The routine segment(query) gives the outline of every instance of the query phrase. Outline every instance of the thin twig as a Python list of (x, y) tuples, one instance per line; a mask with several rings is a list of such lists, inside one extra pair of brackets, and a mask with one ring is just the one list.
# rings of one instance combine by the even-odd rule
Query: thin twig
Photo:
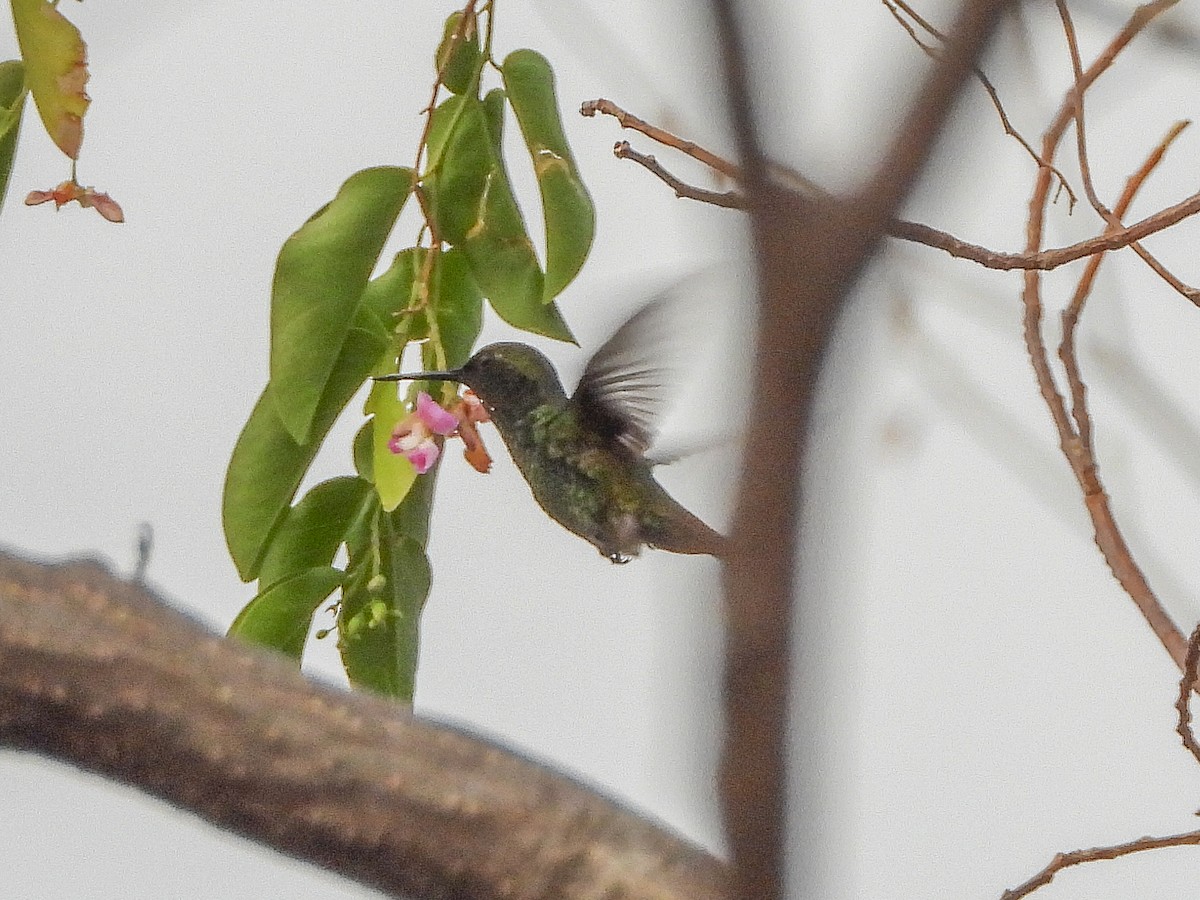
[(662, 167), (653, 155), (642, 154), (632, 148), (628, 141), (619, 141), (614, 146), (614, 155), (619, 159), (629, 159), (641, 165), (661, 180), (674, 191), (676, 197), (695, 200), (724, 208), (745, 209), (747, 205), (746, 197), (739, 191), (715, 192), (687, 184)]
[[(439, 94), (443, 84), (444, 70), (449, 64), (453, 54), (447, 54), (436, 74), (429, 101), (422, 111), (425, 119), (419, 140), (413, 170), (418, 176), (422, 173), (421, 161), (425, 153), (432, 124), (433, 113), (436, 107)], [(475, 22), (475, 8), (479, 0), (468, 0), (462, 9), (461, 18), (451, 38), (452, 43), (461, 42), (466, 36), (467, 29)]]
[(1161, 837), (1144, 837), (1125, 843), (1110, 846), (1085, 849), (1057, 854), (1044, 869), (1016, 888), (1005, 891), (1000, 900), (1019, 900), (1031, 894), (1036, 890), (1050, 883), (1056, 874), (1066, 868), (1095, 861), (1112, 860), (1139, 852), (1179, 846), (1200, 845), (1200, 830)]
[[(1186, 640), (1151, 589), (1118, 527), (1096, 470), (1095, 460), (1076, 432), (1064, 400), (1055, 383), (1041, 332), (1042, 310), (1040, 274), (1028, 269), (1025, 273), (1022, 300), (1024, 305), (1023, 336), (1039, 388), (1059, 435), (1060, 447), (1081, 487), (1086, 507), (1093, 523), (1095, 540), (1115, 578), (1134, 602), (1175, 663), (1182, 669), (1186, 655)], [(1067, 126), (1074, 118), (1075, 98), (1106, 71), (1123, 48), (1160, 13), (1174, 4), (1174, 0), (1161, 0), (1138, 7), (1124, 27), (1103, 50), (1087, 70), (1080, 72), (1043, 137), (1042, 158), (1052, 158)], [(1040, 251), (1052, 174), (1048, 169), (1040, 169), (1029, 204), (1026, 253), (1036, 253)]]
[[(1086, 386), (1079, 372), (1075, 337), (1082, 312), (1104, 257), (1103, 252), (1090, 257), (1073, 295), (1062, 315), (1062, 338), (1059, 349), (1059, 355), (1063, 363), (1072, 397), (1072, 413), (1080, 440), (1090, 453), (1094, 452), (1091, 430), (1091, 423), (1086, 404)], [(1128, 180), (1114, 208), (1113, 217), (1118, 221), (1128, 210), (1134, 198), (1153, 170), (1160, 163), (1171, 143), (1179, 136), (1189, 123), (1185, 120), (1177, 123), (1149, 155), (1143, 164)], [(1117, 230), (1110, 221), (1107, 231), (1111, 232)], [(1090, 176), (1084, 180), (1090, 191)]]
[[(437, 71), (428, 104), (422, 111), (425, 119), (418, 143), (413, 169), (417, 180), (412, 187), (420, 209), (423, 221), (422, 232), (428, 231), (429, 251), (424, 255), (419, 275), (414, 283), (415, 295), (407, 311), (428, 310), (430, 301), (434, 267), (442, 242), (434, 212), (431, 208), (423, 179), (429, 174), (422, 172), (421, 163), (426, 154), (439, 94), (443, 86), (445, 72), (453, 57), (453, 53), (447, 53)], [(476, 8), (479, 0), (467, 0), (462, 9), (460, 19), (450, 39), (452, 45), (466, 40), (470, 27), (478, 27)], [(437, 356), (434, 364), (440, 368), (444, 363), (444, 349), (438, 330), (438, 324), (436, 315), (427, 314), (431, 338), (430, 345)], [(492, 12), (488, 3), (489, 33), (492, 26)]]
[(890, 0), (881, 0), (886, 8), (900, 26), (905, 30), (920, 49), (932, 58), (936, 58), (937, 49), (932, 45), (925, 43), (918, 34), (914, 25), (901, 15), (901, 9), (911, 14), (913, 19), (927, 31), (941, 40), (941, 35), (921, 17), (914, 12), (905, 3), (894, 3)]
[[(974, 262), (987, 268), (1003, 271), (1022, 270), (1051, 270), (1089, 256), (1126, 247), (1132, 243), (1172, 226), (1200, 211), (1200, 192), (1120, 230), (1107, 230), (1102, 234), (1068, 246), (1029, 253), (1012, 253), (996, 251), (960, 239), (948, 233), (923, 224), (897, 219), (888, 224), (888, 234), (893, 237), (941, 250), (954, 257)], [(745, 195), (737, 191), (715, 192), (687, 184), (664, 168), (653, 156), (635, 151), (625, 140), (614, 146), (614, 155), (640, 164), (670, 187), (678, 197), (695, 200), (730, 209), (747, 209)]]
[(135, 565), (130, 580), (136, 584), (144, 583), (153, 549), (154, 539), (153, 526), (148, 522), (143, 522), (139, 524), (137, 541)]
[[(912, 6), (903, 0), (894, 0), (896, 6), (903, 10), (915, 22), (928, 33), (942, 43), (945, 43), (946, 37), (944, 33), (938, 29), (930, 22), (919, 14)], [(884, 0), (885, 4), (889, 0)]]
[(953, 256), (975, 262), (985, 267), (998, 270), (1048, 271), (1097, 253), (1120, 249), (1200, 212), (1200, 192), (1118, 231), (1109, 231), (1077, 243), (1060, 248), (1013, 253), (997, 252), (959, 239), (926, 225), (899, 220), (893, 221), (889, 228), (889, 235), (942, 250)]
[[(1083, 71), (1074, 24), (1064, 0), (1055, 0), (1066, 37), (1075, 80), (1075, 85), (1070, 95), (1076, 127), (1077, 150), (1085, 194), (1095, 211), (1113, 228), (1124, 227), (1119, 218), (1099, 199), (1093, 185), (1087, 151), (1086, 131), (1084, 117), (1084, 100)], [(1132, 243), (1131, 247), (1148, 266), (1176, 291), (1200, 307), (1200, 290), (1186, 284), (1172, 273), (1139, 243)]]
[[(1179, 54), (1185, 63), (1193, 63), (1200, 58), (1200, 31), (1179, 16), (1165, 21), (1157, 21), (1146, 31), (1146, 38), (1168, 52)], [(1081, 9), (1094, 19), (1107, 24), (1123, 20), (1128, 13), (1128, 7), (1117, 0), (1075, 0), (1074, 5), (1077, 11)]]
[[(594, 117), (596, 113), (608, 115), (616, 119), (621, 126), (639, 132), (663, 145), (680, 151), (729, 179), (742, 184), (744, 179), (740, 168), (734, 163), (690, 140), (685, 139), (651, 124), (631, 113), (609, 100), (602, 98), (582, 103), (580, 111), (584, 117)], [(828, 197), (828, 193), (797, 170), (777, 161), (763, 160), (767, 171), (777, 181), (795, 190), (802, 196), (810, 198)]]
[(737, 166), (692, 142), (651, 124), (621, 108), (608, 100), (601, 98), (596, 100), (583, 102), (580, 111), (584, 117), (593, 117), (597, 112), (611, 116), (624, 128), (628, 128), (639, 132), (661, 144), (674, 148), (692, 157), (733, 180), (741, 181), (741, 173)]
[(1200, 624), (1197, 624), (1188, 641), (1187, 653), (1180, 683), (1179, 694), (1175, 705), (1179, 715), (1179, 719), (1176, 730), (1180, 737), (1185, 748), (1200, 762), (1200, 744), (1198, 744), (1191, 725), (1190, 698), (1196, 683), (1198, 663), (1200, 665)]
[[(1049, 161), (1039, 156), (1034, 148), (1012, 124), (994, 85), (979, 65), (971, 71), (984, 89), (997, 113), (1005, 133), (1017, 141), (1035, 163), (1040, 167), (1049, 167), (1058, 179), (1061, 188), (1068, 195), (1068, 211), (1073, 210), (1077, 197), (1063, 173)], [(945, 42), (945, 35), (925, 19), (904, 0), (880, 0), (891, 14), (924, 53), (934, 59), (938, 58), (940, 50), (922, 41), (911, 24), (901, 14), (901, 10), (929, 34), (941, 43)]]

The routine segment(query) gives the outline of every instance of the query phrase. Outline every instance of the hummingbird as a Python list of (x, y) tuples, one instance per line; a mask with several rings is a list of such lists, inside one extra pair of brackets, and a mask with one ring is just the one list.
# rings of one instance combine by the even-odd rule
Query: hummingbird
[(482, 347), (458, 369), (377, 376), (376, 381), (421, 380), (459, 382), (472, 390), (488, 411), (536, 501), (552, 519), (595, 546), (609, 561), (623, 565), (639, 554), (643, 545), (678, 553), (722, 556), (727, 540), (672, 498), (653, 476), (654, 463), (646, 454), (657, 432), (672, 383), (669, 368), (654, 359), (669, 318), (661, 298), (650, 302), (620, 326), (589, 360), (574, 393), (568, 396), (553, 363), (537, 349), (522, 342), (498, 342)]

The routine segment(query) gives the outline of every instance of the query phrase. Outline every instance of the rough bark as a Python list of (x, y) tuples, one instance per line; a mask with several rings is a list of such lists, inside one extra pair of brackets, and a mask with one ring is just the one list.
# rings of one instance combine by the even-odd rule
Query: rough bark
[(116, 578), (95, 561), (45, 565), (0, 553), (0, 746), (36, 751), (134, 785), (225, 827), (395, 894), (426, 898), (715, 898), (724, 896), (727, 872), (720, 861), (575, 782), (469, 734), (417, 718), (404, 708), (378, 698), (345, 693), (306, 681), (285, 658), (211, 633), (141, 586)]

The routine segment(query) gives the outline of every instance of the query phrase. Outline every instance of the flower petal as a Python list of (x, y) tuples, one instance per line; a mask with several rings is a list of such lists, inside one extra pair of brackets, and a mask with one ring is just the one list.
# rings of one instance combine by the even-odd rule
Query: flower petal
[(440, 455), (440, 449), (432, 439), (427, 439), (403, 454), (413, 465), (419, 475), (427, 473), (432, 467)]
[(42, 203), (49, 202), (56, 199), (54, 191), (42, 191), (34, 190), (29, 193), (24, 201), (27, 206), (38, 205)]
[(388, 446), (391, 451), (396, 454), (406, 453), (414, 448), (423, 441), (430, 437), (431, 433), (425, 425), (411, 413), (398, 423), (393, 430)]
[(416, 407), (416, 415), (429, 429), (438, 434), (445, 436), (449, 435), (458, 427), (458, 420), (453, 415), (438, 404), (425, 392), (419, 392)]
[(106, 193), (97, 193), (89, 187), (79, 199), (80, 205), (86, 208), (90, 207), (95, 208), (100, 215), (108, 221), (116, 223), (124, 223), (123, 211), (118, 203)]

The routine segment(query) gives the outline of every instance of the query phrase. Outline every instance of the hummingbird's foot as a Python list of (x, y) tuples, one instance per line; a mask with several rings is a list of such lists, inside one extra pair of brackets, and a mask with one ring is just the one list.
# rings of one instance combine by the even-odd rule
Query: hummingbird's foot
[(603, 555), (615, 564), (625, 564), (638, 555), (642, 546), (641, 529), (637, 518), (631, 514), (626, 513), (610, 518), (607, 538), (596, 544)]

